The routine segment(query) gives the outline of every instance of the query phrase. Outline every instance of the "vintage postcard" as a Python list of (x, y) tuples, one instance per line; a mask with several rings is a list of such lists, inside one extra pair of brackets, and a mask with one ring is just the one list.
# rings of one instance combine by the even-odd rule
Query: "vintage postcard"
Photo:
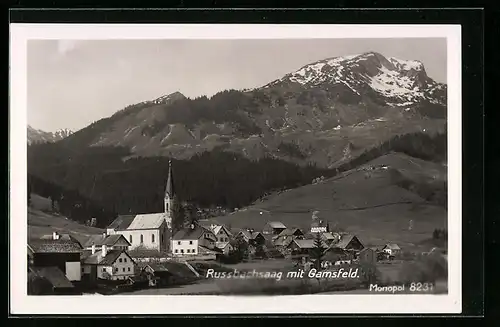
[(13, 314), (55, 314), (386, 313), (461, 313), (461, 31), (459, 25), (164, 25), (89, 25), (11, 24), (10, 109), (10, 294)]

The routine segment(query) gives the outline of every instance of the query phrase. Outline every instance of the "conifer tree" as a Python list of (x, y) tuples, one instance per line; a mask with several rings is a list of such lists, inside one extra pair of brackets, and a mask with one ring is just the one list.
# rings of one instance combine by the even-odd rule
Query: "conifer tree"
[(323, 241), (321, 237), (321, 233), (316, 233), (314, 241), (314, 247), (312, 250), (311, 257), (314, 263), (316, 269), (320, 270), (323, 256), (326, 249), (323, 245)]

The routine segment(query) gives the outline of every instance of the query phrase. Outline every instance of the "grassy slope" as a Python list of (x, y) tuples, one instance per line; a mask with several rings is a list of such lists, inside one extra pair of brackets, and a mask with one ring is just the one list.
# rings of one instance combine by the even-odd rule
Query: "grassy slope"
[(83, 225), (51, 212), (51, 200), (39, 196), (35, 194), (32, 194), (32, 204), (30, 208), (28, 208), (28, 238), (38, 238), (43, 235), (52, 234), (52, 232), (56, 231), (60, 233), (67, 233), (71, 234), (80, 241), (84, 241), (88, 235), (104, 233), (104, 230), (98, 228), (90, 227)]
[[(373, 173), (368, 177), (364, 171), (353, 170), (318, 184), (305, 186), (272, 195), (260, 202), (227, 216), (216, 218), (219, 222), (229, 224), (233, 227), (252, 227), (260, 230), (267, 221), (274, 220), (282, 221), (285, 225), (309, 228), (312, 211), (319, 210), (319, 216), (345, 230), (357, 234), (365, 245), (380, 245), (392, 241), (410, 248), (431, 236), (434, 229), (447, 227), (447, 211), (442, 207), (428, 204), (416, 194), (395, 185), (388, 170), (380, 170)], [(369, 165), (387, 165), (408, 176), (417, 175), (425, 175), (429, 178), (446, 178), (446, 168), (440, 165), (413, 158), (402, 154), (390, 154), (375, 159)], [(410, 220), (413, 220), (413, 229), (409, 230)]]

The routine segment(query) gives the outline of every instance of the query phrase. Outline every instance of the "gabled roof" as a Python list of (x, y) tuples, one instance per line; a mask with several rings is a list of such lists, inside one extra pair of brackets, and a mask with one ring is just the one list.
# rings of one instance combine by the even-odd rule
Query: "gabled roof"
[(126, 230), (132, 222), (134, 219), (136, 215), (120, 215), (106, 228), (110, 229), (119, 230)]
[(322, 237), (323, 237), (327, 240), (332, 240), (336, 239), (336, 236), (330, 232), (324, 232), (323, 234), (322, 232)]
[(95, 246), (100, 247), (103, 245), (109, 246), (113, 246), (121, 239), (123, 239), (129, 246), (131, 245), (128, 241), (123, 235), (119, 234), (115, 234), (111, 235), (105, 235), (107, 236), (99, 235), (91, 235), (87, 241), (86, 243), (85, 241), (84, 247), (90, 247), (93, 245), (97, 245)]
[(65, 275), (59, 268), (50, 266), (52, 267), (31, 267), (32, 272), (41, 277), (44, 278), (50, 282), (54, 288), (74, 288), (74, 285), (69, 281)]
[(196, 275), (183, 263), (172, 261), (166, 261), (168, 262), (148, 263), (140, 263), (137, 265), (143, 269), (148, 266), (155, 271), (162, 272), (169, 272), (174, 275), (181, 277), (192, 277)]
[(222, 229), (230, 236), (232, 236), (232, 234), (229, 229), (224, 226), (225, 225), (219, 225), (213, 229), (213, 233), (217, 235), (220, 231)]
[(347, 235), (342, 235), (340, 241), (334, 245), (336, 247), (345, 249), (349, 244), (356, 236), (351, 234), (345, 234)]
[(205, 233), (208, 233), (213, 234), (213, 232), (208, 229), (205, 228), (200, 226), (195, 226), (194, 230), (190, 228), (185, 228), (178, 231), (172, 238), (174, 240), (197, 240), (201, 238)]
[(251, 234), (251, 238), (254, 239), (255, 239), (259, 236), (264, 237), (264, 235), (260, 232), (254, 232), (252, 233)]
[(149, 214), (137, 214), (127, 229), (130, 230), (152, 229), (156, 229), (160, 228), (164, 221), (168, 218), (168, 214), (164, 213), (153, 213)]
[(218, 248), (211, 249), (204, 246), (198, 246), (198, 253), (201, 254), (217, 254), (222, 253), (222, 250)]
[[(313, 239), (307, 239), (299, 240), (301, 239), (296, 239), (291, 243), (295, 242), (298, 246), (299, 248), (306, 249), (311, 249), (316, 247), (315, 244), (315, 240)], [(322, 242), (322, 246), (325, 248), (328, 246)]]
[[(93, 254), (91, 254), (88, 256), (84, 257), (83, 262), (84, 264), (93, 265), (106, 265), (106, 266), (114, 264), (114, 263), (122, 253), (125, 253), (133, 262), (133, 259), (123, 250), (108, 250), (105, 258), (102, 255), (102, 251), (97, 251)], [(88, 254), (87, 250), (85, 254)]]
[(287, 246), (294, 241), (294, 238), (290, 236), (279, 236), (273, 240), (273, 245), (278, 246), (282, 246), (286, 247)]
[(399, 250), (400, 250), (400, 248), (397, 244), (393, 243), (389, 243), (385, 245), (384, 248), (384, 249)]
[(282, 229), (280, 228), (286, 229), (286, 227), (282, 222), (276, 221), (269, 221), (271, 222), (267, 222), (267, 224), (265, 225), (267, 225), (274, 229)]
[(81, 244), (77, 240), (70, 237), (71, 238), (62, 238), (57, 240), (49, 239), (32, 239), (28, 241), (28, 247), (35, 253), (77, 253), (81, 252), (82, 248)]
[(304, 234), (301, 229), (297, 228), (287, 228), (281, 232), (278, 236), (291, 236), (296, 234), (294, 233), (301, 232), (299, 233)]

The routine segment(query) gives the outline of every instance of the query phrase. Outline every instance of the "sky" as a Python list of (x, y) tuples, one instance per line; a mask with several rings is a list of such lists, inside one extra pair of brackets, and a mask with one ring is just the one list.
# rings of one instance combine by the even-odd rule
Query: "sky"
[(439, 82), (446, 83), (446, 38), (373, 39), (310, 39), (254, 40), (250, 39), (232, 40), (195, 40), (191, 39), (157, 40), (28, 40), (27, 76), (28, 88), (28, 124), (37, 129), (51, 132), (66, 128), (76, 131), (129, 105), (149, 100), (178, 91), (191, 98), (203, 95), (209, 96), (226, 89), (242, 89), (260, 87), (317, 60), (339, 56), (359, 54), (371, 51), (378, 52), (387, 57), (421, 61), (430, 77)]

